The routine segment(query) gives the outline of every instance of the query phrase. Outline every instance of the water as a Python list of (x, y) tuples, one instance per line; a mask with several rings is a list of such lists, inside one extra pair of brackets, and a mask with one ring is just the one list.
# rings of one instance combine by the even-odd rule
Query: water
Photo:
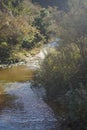
[(5, 80), (5, 81), (10, 82), (19, 81), (17, 82), (22, 82), (26, 81), (30, 79), (32, 79), (33, 75), (32, 71), (33, 73), (33, 70), (28, 70), (30, 69), (26, 66), (23, 65), (19, 66), (15, 66), (11, 68), (4, 69), (0, 69), (0, 81), (4, 80), (3, 81)]
[(43, 60), (48, 54), (54, 50), (55, 52), (55, 49), (60, 45), (58, 43), (60, 40), (58, 37), (55, 41), (48, 44), (44, 45), (45, 46), (41, 49), (39, 54), (37, 54), (37, 58), (38, 57)]
[(51, 108), (40, 98), (36, 92), (32, 90), (31, 85), (32, 84), (28, 81), (29, 79), (31, 80), (33, 76), (33, 72), (24, 66), (17, 66), (19, 67), (15, 67), (8, 69), (4, 70), (0, 70), (0, 130), (59, 130), (58, 122)]

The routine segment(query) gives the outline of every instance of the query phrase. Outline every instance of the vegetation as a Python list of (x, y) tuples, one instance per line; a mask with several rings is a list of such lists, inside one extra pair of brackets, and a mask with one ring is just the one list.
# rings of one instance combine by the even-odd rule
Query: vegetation
[(74, 130), (85, 130), (87, 129), (87, 125), (86, 121), (87, 117), (87, 21), (86, 23), (87, 19), (86, 13), (87, 9), (87, 2), (85, 1), (77, 0), (79, 1), (73, 0), (75, 1), (71, 0), (68, 3), (69, 7), (67, 12), (60, 12), (56, 13), (56, 17), (55, 21), (57, 22), (58, 28), (58, 35), (60, 38), (59, 47), (55, 49), (55, 52), (52, 52), (48, 54), (43, 62), (39, 71), (35, 78), (36, 82), (39, 82), (39, 84), (43, 85), (46, 89), (48, 99), (55, 100), (59, 102), (65, 109), (66, 113), (61, 116), (65, 117), (66, 121), (67, 128), (65, 129)]
[[(55, 48), (55, 51), (49, 53), (46, 57), (37, 73), (35, 77), (35, 81), (41, 85), (45, 87), (48, 99), (55, 100), (64, 107), (66, 111), (64, 115), (61, 114), (66, 120), (67, 129), (72, 130), (87, 130), (87, 125), (86, 121), (87, 117), (87, 0), (65, 0), (61, 0), (48, 1), (44, 2), (44, 0), (40, 1), (41, 0), (32, 0), (32, 2), (28, 0), (1, 0), (0, 3), (0, 64), (7, 64), (16, 62), (20, 61), (17, 54), (21, 51), (25, 53), (37, 46), (40, 46), (47, 43), (52, 40), (56, 37), (60, 37), (60, 42), (58, 42), (59, 46)], [(32, 4), (35, 2), (39, 2), (40, 5), (36, 4)]]
[(17, 56), (15, 56), (15, 53), (19, 52), (23, 50), (27, 50), (27, 51), (35, 47), (36, 46), (40, 46), (40, 45), (48, 42), (50, 36), (49, 29), (50, 24), (49, 20), (50, 18), (49, 10), (45, 9), (42, 8), (37, 5), (38, 6), (34, 6), (30, 1), (26, 0), (12, 0), (8, 1), (6, 0), (1, 0), (0, 3), (0, 63), (8, 63), (12, 62), (17, 61), (19, 60)]

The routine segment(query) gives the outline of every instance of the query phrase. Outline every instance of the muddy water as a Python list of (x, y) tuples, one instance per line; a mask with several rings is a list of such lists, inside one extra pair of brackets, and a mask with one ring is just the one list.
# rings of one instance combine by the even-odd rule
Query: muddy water
[(17, 66), (19, 67), (14, 67), (9, 69), (1, 70), (0, 71), (0, 130), (59, 130), (58, 122), (51, 108), (40, 98), (36, 92), (32, 90), (31, 85), (31, 83), (27, 80), (31, 80), (33, 76), (33, 72), (28, 68), (24, 66)]
[(19, 82), (26, 81), (30, 79), (32, 79), (33, 73), (33, 71), (32, 70), (28, 70), (30, 69), (26, 66), (22, 65), (20, 66), (15, 66), (11, 68), (4, 69), (0, 69), (0, 78), (1, 82), (3, 79), (3, 81), (12, 82), (18, 81)]

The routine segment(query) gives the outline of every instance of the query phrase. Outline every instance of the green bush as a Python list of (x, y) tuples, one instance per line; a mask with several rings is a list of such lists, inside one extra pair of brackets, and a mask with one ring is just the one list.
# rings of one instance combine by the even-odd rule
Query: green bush
[(50, 53), (45, 59), (41, 65), (41, 67), (36, 76), (35, 79), (37, 82), (45, 87), (47, 95), (47, 98), (53, 100), (57, 100), (65, 109), (67, 114), (63, 115), (68, 123), (65, 124), (72, 130), (85, 130), (87, 126), (86, 122), (87, 116), (87, 68), (86, 70), (87, 63), (87, 59), (86, 57), (83, 59), (82, 55), (81, 55), (79, 47), (75, 44), (71, 44), (69, 45), (58, 47), (57, 52), (55, 49), (55, 53)]
[(68, 46), (67, 44), (67, 47), (59, 47), (57, 51), (56, 52), (56, 49), (54, 53), (50, 53), (45, 59), (41, 65), (41, 68), (38, 74), (39, 78), (38, 80), (40, 81), (37, 81), (42, 83), (40, 84), (43, 84), (46, 88), (47, 92), (50, 97), (54, 95), (54, 97), (58, 96), (58, 94), (62, 94), (67, 91), (68, 88), (69, 90), (69, 85), (71, 81), (72, 76), (77, 72), (77, 67), (79, 63), (81, 56), (79, 50), (79, 49), (76, 45), (72, 44), (74, 45), (70, 45)]
[(65, 103), (63, 104), (65, 108), (66, 108), (68, 113), (66, 115), (67, 120), (68, 124), (67, 124), (70, 129), (71, 127), (71, 130), (76, 130), (74, 129), (79, 130), (86, 130), (87, 128), (87, 121), (86, 123), (87, 115), (87, 88), (84, 88), (86, 87), (80, 85), (78, 88), (74, 89), (70, 90), (72, 91), (67, 92), (67, 96), (66, 94), (67, 99), (67, 103)]
[(48, 28), (50, 24), (48, 15), (49, 13), (46, 9), (42, 9), (41, 11), (40, 9), (40, 14), (34, 18), (34, 20), (32, 24), (34, 26), (38, 29), (43, 37), (45, 37), (47, 43), (49, 36), (49, 32)]
[(11, 51), (7, 43), (8, 42), (1, 42), (0, 45), (0, 62), (3, 63), (7, 61), (10, 56), (10, 53)]

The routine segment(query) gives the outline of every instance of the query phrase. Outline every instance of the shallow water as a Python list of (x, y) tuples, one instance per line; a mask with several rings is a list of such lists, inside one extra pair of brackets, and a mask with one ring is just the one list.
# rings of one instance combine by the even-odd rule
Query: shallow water
[(31, 80), (33, 75), (32, 71), (27, 68), (24, 66), (17, 66), (19, 67), (15, 67), (8, 69), (4, 70), (0, 70), (0, 86), (1, 90), (0, 97), (0, 130), (59, 130), (58, 122), (56, 118), (52, 109), (40, 98), (36, 92), (32, 90), (30, 82), (25, 82), (29, 80), (29, 79)]
[(32, 71), (33, 73), (33, 70), (28, 70), (30, 69), (26, 66), (23, 65), (19, 66), (13, 66), (12, 68), (0, 69), (0, 81), (5, 80), (3, 81), (12, 82), (18, 81), (19, 82), (26, 81), (30, 79), (32, 79), (33, 75)]

